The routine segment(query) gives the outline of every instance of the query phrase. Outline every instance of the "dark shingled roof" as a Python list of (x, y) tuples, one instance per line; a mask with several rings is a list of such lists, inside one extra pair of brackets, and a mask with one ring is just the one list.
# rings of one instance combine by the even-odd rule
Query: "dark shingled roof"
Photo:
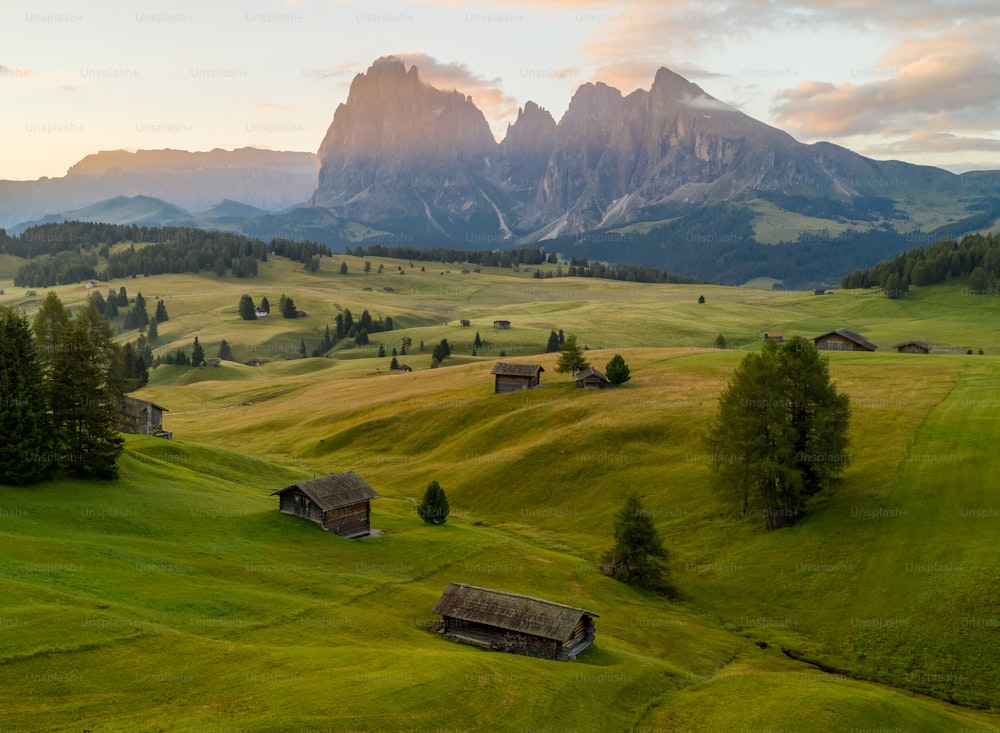
[(287, 491), (298, 488), (323, 511), (330, 510), (359, 503), (366, 500), (381, 497), (377, 492), (354, 472), (350, 471), (302, 481), (274, 492), (270, 495), (280, 495)]
[(893, 348), (898, 348), (911, 345), (917, 346), (922, 348), (931, 349), (931, 345), (923, 341), (917, 340), (908, 340), (898, 344)]
[(148, 406), (152, 405), (155, 408), (164, 412), (170, 411), (168, 409), (152, 402), (129, 396), (127, 396), (126, 399), (130, 408), (134, 411), (142, 411)]
[(474, 623), (478, 623), (545, 638), (563, 641), (569, 639), (582, 616), (599, 617), (596, 613), (536, 598), (452, 582), (432, 609), (433, 613)]
[(834, 331), (823, 334), (814, 338), (813, 341), (815, 342), (825, 337), (833, 334), (837, 334), (859, 345), (868, 350), (873, 351), (877, 350), (877, 346), (859, 334), (844, 328), (839, 328)]
[(507, 363), (497, 362), (491, 371), (492, 375), (533, 377), (544, 370), (541, 365)]

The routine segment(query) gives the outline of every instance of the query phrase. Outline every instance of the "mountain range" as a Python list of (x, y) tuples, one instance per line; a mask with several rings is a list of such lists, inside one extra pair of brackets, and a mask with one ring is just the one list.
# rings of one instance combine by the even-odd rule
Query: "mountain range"
[[(571, 256), (662, 267), (678, 273), (733, 283), (764, 275), (789, 282), (831, 282), (845, 272), (943, 236), (995, 228), (1000, 217), (1000, 177), (993, 171), (957, 175), (939, 168), (870, 159), (831, 143), (802, 144), (782, 131), (751, 118), (668, 69), (659, 69), (650, 88), (626, 94), (601, 82), (580, 85), (559, 121), (532, 101), (525, 104), (501, 141), (495, 140), (485, 116), (468, 95), (435, 88), (420, 80), (418, 68), (391, 56), (380, 58), (353, 80), (347, 100), (338, 106), (317, 154), (250, 151), (102, 153), (75, 164), (65, 178), (44, 182), (56, 193), (88, 180), (94, 194), (155, 196), (187, 210), (209, 210), (209, 215), (190, 215), (197, 226), (222, 226), (209, 209), (225, 198), (255, 207), (225, 218), (225, 227), (260, 236), (308, 237), (334, 245), (364, 242), (477, 249), (535, 243)], [(60, 210), (51, 192), (40, 191), (34, 199), (33, 215)], [(9, 209), (9, 182), (0, 182), (0, 209)], [(244, 162), (226, 166), (227, 156)], [(171, 210), (172, 224), (184, 217)]]

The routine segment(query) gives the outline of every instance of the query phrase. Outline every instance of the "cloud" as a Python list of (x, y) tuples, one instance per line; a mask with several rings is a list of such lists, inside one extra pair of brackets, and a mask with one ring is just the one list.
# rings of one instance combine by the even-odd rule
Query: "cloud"
[(998, 29), (995, 21), (974, 26), (959, 26), (933, 37), (922, 36), (901, 42), (884, 54), (876, 66), (851, 68), (851, 81), (834, 83), (807, 81), (779, 93), (772, 108), (776, 121), (787, 129), (807, 138), (869, 134), (896, 136), (923, 129), (943, 130), (993, 130), (1000, 115), (1000, 58), (983, 36), (989, 25), (989, 37), (995, 38)]
[(947, 132), (922, 131), (900, 140), (870, 146), (861, 151), (863, 154), (874, 157), (883, 157), (916, 154), (968, 152), (973, 151), (1000, 152), (1000, 138), (978, 137), (965, 136)]
[(294, 112), (296, 108), (289, 106), (275, 103), (263, 102), (261, 103), (257, 103), (255, 106), (262, 109), (285, 112)]
[(407, 67), (416, 66), (421, 81), (444, 91), (456, 90), (471, 97), (476, 105), (489, 120), (515, 119), (519, 108), (517, 100), (503, 90), (501, 78), (486, 79), (474, 73), (466, 64), (458, 62), (441, 62), (428, 54), (417, 52), (404, 52), (391, 54), (402, 60)]

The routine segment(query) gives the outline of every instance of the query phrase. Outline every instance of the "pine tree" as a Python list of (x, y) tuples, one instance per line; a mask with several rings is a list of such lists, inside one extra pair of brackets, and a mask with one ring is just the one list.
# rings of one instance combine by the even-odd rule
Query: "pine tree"
[(358, 346), (366, 346), (369, 342), (369, 338), (368, 333), (365, 329), (360, 329), (357, 333), (355, 337), (355, 344)]
[(565, 337), (557, 362), (556, 369), (559, 373), (570, 373), (574, 375), (579, 371), (587, 368), (589, 364), (583, 354), (583, 349), (578, 345), (575, 333)]
[(124, 391), (129, 392), (139, 389), (147, 384), (149, 380), (148, 367), (143, 357), (134, 343), (128, 341), (123, 348), (123, 375), (125, 382)]
[(154, 341), (158, 339), (158, 322), (154, 318), (149, 324), (147, 331), (147, 337), (149, 341)]
[(396, 356), (394, 355), (391, 360), (390, 362), (389, 369), (392, 370), (396, 370), (399, 368), (399, 364)]
[(610, 383), (617, 385), (628, 382), (631, 376), (629, 368), (623, 358), (620, 354), (615, 354), (605, 367), (605, 375)]
[(307, 348), (304, 342), (304, 339), (300, 340), (299, 353), (304, 359), (307, 353)]
[(123, 449), (123, 441), (117, 431), (124, 418), (124, 383), (122, 349), (114, 343), (111, 328), (90, 302), (65, 328), (52, 368), (49, 391), (54, 433), (61, 461), (72, 474), (79, 477), (116, 478), (118, 473), (117, 459)]
[(260, 306), (260, 310), (265, 313), (270, 314), (270, 304), (268, 299), (266, 296), (262, 298)]
[(256, 320), (256, 309), (250, 294), (244, 294), (241, 298), (239, 304), (239, 309), (240, 315), (243, 320)]
[(205, 357), (204, 350), (197, 336), (195, 336), (190, 362), (192, 366), (198, 367), (203, 365), (205, 361)]
[(117, 305), (120, 307), (127, 307), (129, 304), (129, 300), (125, 286), (121, 286), (118, 291), (117, 298)]
[(545, 350), (546, 353), (554, 353), (560, 351), (560, 343), (558, 334), (554, 331), (551, 330)]
[(0, 457), (0, 484), (24, 485), (43, 480), (51, 475), (53, 468), (53, 451), (52, 432), (42, 368), (26, 317), (17, 310), (0, 305)]
[(476, 349), (481, 348), (483, 344), (481, 337), (479, 332), (477, 330), (473, 344)]
[(425, 491), (422, 501), (418, 504), (417, 513), (425, 523), (436, 525), (445, 524), (450, 511), (449, 505), (444, 491), (436, 481), (432, 481)]
[(386, 354), (384, 347), (385, 346), (381, 344), (379, 345), (378, 356), (383, 358)]
[(55, 291), (49, 291), (35, 316), (32, 326), (35, 338), (34, 342), (37, 354), (37, 361), (43, 373), (48, 373), (51, 369), (56, 354), (59, 349), (63, 333), (70, 320), (68, 313)]
[(340, 266), (339, 271), (341, 275), (345, 275), (348, 274), (348, 267), (346, 262), (342, 261)]
[(725, 337), (720, 333), (716, 338), (714, 343), (716, 348), (721, 349), (727, 349), (727, 343)]
[(218, 354), (218, 358), (227, 361), (235, 361), (235, 359), (231, 347), (224, 338), (220, 343)]
[(640, 498), (635, 492), (627, 497), (625, 504), (615, 517), (614, 532), (615, 543), (613, 549), (602, 558), (602, 570), (605, 574), (627, 583), (656, 591), (667, 590), (667, 552), (648, 512), (643, 508)]
[(160, 323), (168, 321), (169, 319), (164, 301), (158, 298), (154, 317), (156, 322)]

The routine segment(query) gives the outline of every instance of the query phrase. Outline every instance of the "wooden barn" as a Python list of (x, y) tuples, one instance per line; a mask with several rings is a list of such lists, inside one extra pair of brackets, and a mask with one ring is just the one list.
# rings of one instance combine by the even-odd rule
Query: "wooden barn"
[(446, 638), (488, 649), (554, 660), (574, 660), (578, 654), (592, 645), (595, 637), (595, 613), (541, 599), (462, 584), (452, 583), (445, 591), (432, 610), (441, 616), (440, 631)]
[(772, 341), (776, 343), (783, 343), (784, 339), (784, 332), (777, 332), (771, 331), (764, 333), (763, 338), (764, 342)]
[(591, 367), (588, 367), (574, 374), (573, 380), (577, 388), (600, 389), (610, 385), (610, 383), (605, 374)]
[(380, 496), (375, 490), (355, 473), (351, 471), (299, 482), (271, 494), (279, 496), (279, 510), (283, 513), (304, 517), (318, 524), (326, 530), (346, 538), (364, 537), (370, 534), (371, 500)]
[(119, 427), (123, 432), (160, 437), (172, 439), (172, 432), (163, 429), (163, 414), (169, 410), (155, 403), (132, 397), (126, 397), (127, 409), (130, 419)]
[(540, 385), (540, 373), (544, 371), (542, 365), (524, 364), (517, 364), (497, 362), (490, 373), (495, 375), (495, 394), (505, 393), (533, 388)]
[(463, 327), (470, 327), (471, 325), (471, 320), (467, 319), (461, 319), (460, 322), (460, 326)]
[(894, 348), (900, 353), (928, 354), (931, 350), (931, 346), (923, 341), (915, 340), (910, 340), (896, 345)]
[(816, 349), (821, 350), (862, 351), (875, 351), (878, 347), (864, 337), (847, 329), (841, 328), (813, 338)]
[(511, 329), (511, 322), (508, 320), (495, 320), (493, 323), (493, 327), (496, 329)]

